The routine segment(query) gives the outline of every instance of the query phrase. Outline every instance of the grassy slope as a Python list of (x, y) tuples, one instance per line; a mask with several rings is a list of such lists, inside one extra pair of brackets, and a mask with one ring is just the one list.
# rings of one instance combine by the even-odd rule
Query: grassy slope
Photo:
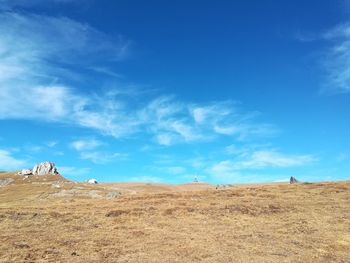
[[(116, 199), (111, 200), (76, 197), (53, 198), (46, 193), (61, 190), (52, 188), (50, 184), (38, 184), (38, 182), (46, 183), (50, 179), (38, 178), (30, 182), (23, 183), (22, 178), (18, 178), (15, 184), (0, 188), (0, 257), (1, 262), (35, 262), (39, 261), (66, 262), (328, 262), (350, 262), (350, 182), (320, 183), (301, 185), (268, 185), (242, 186), (226, 190), (211, 190), (188, 191), (189, 186), (183, 186), (187, 191), (181, 191), (181, 187), (162, 186), (169, 191), (161, 193), (153, 193), (149, 190), (139, 192), (131, 191)], [(79, 187), (95, 188), (101, 190), (104, 186), (90, 186), (79, 183)], [(108, 183), (106, 191), (121, 186)], [(62, 188), (77, 187), (74, 183), (68, 182)], [(1, 174), (0, 178), (13, 176), (9, 174)], [(153, 191), (158, 191), (155, 185), (151, 185)], [(191, 190), (196, 188), (191, 184)], [(140, 188), (141, 184), (135, 185)]]

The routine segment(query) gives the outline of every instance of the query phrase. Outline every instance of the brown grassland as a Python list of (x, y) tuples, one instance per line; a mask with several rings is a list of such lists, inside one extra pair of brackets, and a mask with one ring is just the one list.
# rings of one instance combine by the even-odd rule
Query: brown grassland
[[(92, 185), (70, 182), (59, 176), (44, 176), (25, 179), (13, 173), (0, 173), (0, 179), (11, 178), (15, 181), (8, 185), (0, 187), (0, 262), (213, 262), (350, 262), (350, 181), (290, 185), (286, 184), (238, 185), (228, 189), (216, 190), (214, 185), (197, 183), (184, 185), (136, 184), (104, 184)], [(121, 196), (108, 200), (105, 195), (111, 191), (121, 191)]]

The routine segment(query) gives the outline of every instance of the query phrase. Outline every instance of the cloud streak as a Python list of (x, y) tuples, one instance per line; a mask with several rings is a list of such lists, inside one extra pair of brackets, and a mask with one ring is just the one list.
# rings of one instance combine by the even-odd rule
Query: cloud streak
[[(229, 115), (209, 118), (204, 122), (198, 123), (191, 113), (191, 103), (180, 102), (171, 97), (165, 97), (156, 98), (148, 102), (144, 102), (137, 108), (131, 105), (131, 99), (120, 98), (106, 94), (96, 95), (81, 94), (70, 88), (62, 86), (37, 87), (0, 87), (0, 98), (3, 102), (0, 106), (0, 119), (21, 119), (63, 123), (98, 130), (103, 134), (112, 136), (116, 138), (123, 138), (142, 133), (151, 135), (160, 145), (170, 145), (178, 143), (187, 143), (211, 140), (218, 136), (235, 136), (239, 139), (249, 137), (270, 135), (275, 130), (268, 128), (264, 131), (266, 124), (253, 121), (237, 121), (239, 114)], [(74, 148), (87, 146), (85, 142), (75, 142)], [(225, 104), (224, 108), (219, 104), (221, 111), (229, 111), (230, 104)], [(230, 125), (225, 132), (218, 130), (219, 126)], [(241, 113), (240, 119), (246, 114)], [(230, 131), (235, 128), (235, 132)]]
[(117, 36), (112, 40), (106, 35), (87, 24), (78, 22), (74, 20), (64, 17), (55, 17), (32, 14), (22, 14), (14, 12), (1, 12), (0, 17), (0, 57), (1, 61), (0, 68), (2, 72), (0, 79), (0, 83), (11, 86), (26, 83), (37, 84), (50, 83), (62, 80), (79, 78), (77, 73), (67, 70), (66, 67), (74, 68), (74, 66), (85, 67), (85, 64), (92, 64), (98, 65), (106, 61), (117, 61), (123, 59), (129, 52), (130, 41), (121, 36)]
[[(58, 123), (96, 130), (101, 133), (118, 139), (136, 137), (141, 134), (148, 136), (160, 145), (167, 146), (180, 143), (189, 143), (210, 141), (222, 136), (232, 137), (238, 140), (244, 140), (248, 138), (271, 135), (276, 133), (276, 128), (272, 125), (257, 121), (257, 112), (239, 112), (237, 104), (231, 101), (196, 104), (182, 101), (173, 96), (157, 96), (147, 99), (141, 94), (129, 93), (121, 90), (113, 89), (102, 91), (95, 88), (94, 93), (75, 87), (69, 80), (80, 77), (78, 71), (85, 67), (90, 70), (92, 61), (98, 69), (109, 70), (101, 65), (103, 61), (117, 61), (121, 59), (128, 53), (130, 42), (121, 37), (114, 40), (87, 24), (81, 23), (65, 17), (53, 17), (31, 14), (21, 14), (13, 12), (2, 12), (0, 16), (0, 67), (1, 72), (0, 79), (0, 119), (8, 119), (42, 121), (50, 123)], [(92, 156), (86, 156), (87, 159), (98, 160)]]
[(295, 155), (285, 154), (278, 151), (274, 149), (265, 149), (255, 150), (241, 151), (237, 149), (234, 149), (234, 154), (237, 154), (235, 158), (218, 162), (207, 169), (208, 173), (213, 175), (219, 178), (228, 178), (233, 179), (236, 177), (241, 179), (245, 172), (254, 171), (273, 168), (276, 169), (280, 168), (280, 169), (307, 165), (317, 161), (317, 158), (312, 155)]
[[(85, 1), (77, 0), (29, 0), (31, 1), (25, 0), (0, 0), (0, 9), (7, 10), (9, 10), (14, 9), (19, 7), (24, 8), (40, 5), (55, 4), (61, 4), (82, 3)], [(92, 1), (90, 0), (86, 0), (85, 2), (88, 1)]]
[(80, 154), (80, 158), (84, 160), (88, 160), (96, 164), (104, 164), (114, 161), (126, 160), (127, 156), (126, 154), (118, 153), (108, 153), (97, 151), (90, 151), (88, 152), (81, 152)]
[(95, 139), (80, 139), (82, 140), (77, 140), (72, 142), (71, 145), (71, 147), (78, 151), (89, 150), (95, 149), (96, 148), (102, 145), (102, 142)]
[(321, 91), (324, 92), (333, 94), (350, 93), (350, 23), (345, 23), (335, 27), (327, 32), (323, 35), (323, 39), (327, 41), (330, 45), (327, 51), (322, 58), (324, 62), (322, 63), (327, 75), (326, 82)]
[(0, 170), (4, 171), (8, 171), (24, 169), (22, 168), (27, 165), (27, 161), (25, 160), (15, 158), (10, 151), (0, 149)]

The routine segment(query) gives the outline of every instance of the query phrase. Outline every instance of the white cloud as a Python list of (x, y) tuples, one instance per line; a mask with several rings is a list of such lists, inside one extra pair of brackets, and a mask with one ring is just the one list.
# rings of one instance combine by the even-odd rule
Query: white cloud
[(63, 17), (52, 17), (22, 13), (6, 12), (0, 14), (0, 69), (2, 73), (0, 77), (0, 119), (14, 119), (42, 121), (94, 129), (105, 135), (121, 138), (136, 136), (140, 134), (150, 136), (161, 145), (167, 146), (179, 143), (188, 143), (212, 140), (220, 136), (231, 136), (240, 140), (250, 137), (265, 136), (274, 132), (274, 127), (257, 121), (255, 112), (239, 112), (234, 102), (219, 102), (196, 104), (181, 101), (172, 96), (162, 96), (148, 99), (138, 94), (113, 89), (102, 92), (95, 89), (94, 93), (80, 91), (63, 83), (70, 79), (81, 78), (76, 69), (86, 68), (90, 70), (92, 63), (97, 70), (111, 73), (109, 69), (101, 65), (100, 61), (120, 60), (128, 51), (130, 41), (125, 40), (121, 37), (114, 41), (101, 32), (88, 25)]
[(46, 87), (30, 87), (26, 88), (9, 86), (8, 87), (0, 86), (0, 98), (2, 102), (0, 106), (0, 119), (37, 119), (47, 121), (54, 121), (58, 120), (61, 121), (68, 117), (70, 114), (74, 114), (74, 110), (79, 110), (79, 105), (84, 104), (84, 98), (80, 98), (72, 94), (71, 90), (65, 87), (56, 86)]
[(174, 175), (184, 174), (186, 171), (187, 170), (183, 167), (181, 166), (170, 166), (168, 167), (160, 167), (159, 170), (161, 170), (163, 172)]
[(193, 110), (193, 117), (196, 123), (203, 123), (205, 121), (206, 117), (206, 110), (203, 108), (196, 108), (194, 109)]
[(57, 169), (62, 176), (79, 176), (88, 174), (90, 172), (90, 168), (82, 168), (67, 166), (61, 166), (57, 167)]
[(313, 162), (317, 159), (311, 155), (286, 155), (273, 150), (263, 150), (259, 151), (256, 151), (252, 153), (251, 157), (247, 160), (242, 161), (236, 164), (240, 168), (249, 168), (254, 169), (268, 167), (284, 167), (301, 166)]
[(218, 126), (214, 126), (214, 129), (217, 133), (227, 135), (231, 135), (235, 134), (239, 132), (239, 128), (238, 128), (234, 126), (222, 127)]
[(56, 147), (55, 146), (59, 143), (56, 141), (50, 141), (46, 143), (46, 146), (50, 148)]
[[(0, 104), (0, 119), (24, 119), (63, 123), (97, 130), (104, 134), (119, 138), (127, 137), (134, 134), (144, 133), (153, 135), (158, 143), (162, 145), (171, 145), (177, 143), (211, 140), (220, 135), (233, 136), (240, 140), (251, 137), (267, 136), (274, 133), (274, 127), (249, 120), (245, 122), (241, 120), (231, 126), (225, 126), (227, 122), (234, 122), (234, 118), (238, 119), (237, 114), (233, 116), (227, 114), (226, 119), (221, 116), (216, 119), (213, 117), (205, 123), (200, 124), (194, 121), (187, 109), (188, 106), (173, 99), (168, 99), (167, 103), (158, 103), (165, 98), (157, 98), (137, 108), (131, 104), (130, 98), (111, 97), (105, 94), (93, 95), (79, 93), (73, 89), (62, 86), (42, 86), (40, 87), (0, 87), (0, 100), (4, 103)], [(244, 119), (244, 112), (239, 118)]]
[(198, 105), (191, 107), (190, 110), (196, 123), (201, 124), (209, 122), (211, 123), (215, 123), (225, 117), (233, 114), (235, 110), (235, 104), (231, 102), (218, 102), (210, 105), (201, 105), (203, 106)]
[(161, 145), (168, 146), (170, 146), (175, 140), (173, 135), (169, 133), (161, 133), (156, 135), (157, 142)]
[(120, 36), (111, 41), (108, 36), (92, 27), (87, 24), (81, 23), (65, 17), (53, 17), (41, 15), (29, 14), (21, 14), (13, 12), (4, 12), (0, 14), (0, 56), (1, 60), (0, 64), (1, 74), (0, 80), (9, 86), (14, 86), (9, 80), (15, 80), (16, 86), (22, 86), (29, 83), (37, 86), (38, 82), (45, 82), (44, 87), (49, 83), (55, 82), (69, 78), (79, 78), (79, 74), (66, 70), (64, 65), (69, 65), (70, 68), (77, 64), (81, 69), (85, 64), (88, 69), (93, 62), (97, 68), (102, 60), (112, 61), (116, 61), (125, 57), (129, 51), (130, 41)]
[(25, 147), (27, 151), (31, 152), (32, 153), (37, 153), (42, 151), (43, 149), (43, 147), (38, 145), (34, 145), (36, 146), (31, 146)]
[(84, 160), (88, 160), (96, 164), (103, 164), (114, 161), (119, 160), (124, 160), (128, 157), (127, 156), (126, 154), (118, 153), (111, 153), (100, 151), (93, 151), (97, 148), (98, 148), (104, 144), (100, 141), (95, 139), (82, 139), (74, 141), (70, 144), (72, 148), (79, 152), (79, 154), (80, 158)]
[(19, 170), (25, 168), (26, 164), (27, 166), (27, 162), (26, 160), (18, 159), (12, 156), (11, 152), (10, 152), (6, 150), (1, 150), (0, 148), (0, 170), (7, 171)]
[(163, 181), (164, 179), (159, 177), (153, 176), (143, 175), (145, 176), (137, 176), (129, 178), (128, 177), (128, 182), (142, 182), (155, 183), (159, 183)]
[(31, 1), (25, 0), (0, 0), (0, 9), (6, 9), (6, 10), (18, 7), (29, 7), (41, 4), (64, 4), (76, 2), (82, 2), (80, 3), (84, 2), (80, 0), (29, 0)]
[(217, 163), (211, 166), (208, 170), (209, 173), (217, 176), (224, 177), (241, 176), (241, 172), (249, 170), (252, 170), (268, 168), (284, 168), (300, 166), (306, 165), (318, 160), (313, 155), (289, 155), (281, 153), (275, 150), (257, 150), (245, 152), (238, 151), (235, 148), (235, 152), (239, 154), (235, 160), (225, 160)]
[(324, 34), (323, 38), (329, 42), (331, 46), (324, 55), (323, 60), (323, 65), (326, 71), (327, 77), (325, 85), (323, 87), (322, 92), (333, 93), (346, 93), (350, 92), (350, 23), (346, 23), (337, 26)]
[(240, 175), (238, 170), (234, 163), (232, 161), (226, 160), (224, 161), (222, 161), (214, 165), (209, 169), (209, 173), (214, 175), (218, 177), (231, 178)]
[(127, 157), (127, 155), (122, 153), (109, 153), (94, 151), (96, 152), (81, 152), (80, 154), (80, 158), (86, 160), (88, 160), (96, 164), (103, 164), (114, 161), (119, 160), (125, 160)]
[(96, 148), (102, 145), (102, 142), (95, 139), (80, 139), (82, 140), (77, 140), (72, 142), (71, 145), (74, 149), (78, 151), (82, 151), (91, 150)]
[(186, 124), (180, 121), (173, 121), (170, 127), (186, 141), (189, 142), (197, 140), (201, 138), (202, 137), (201, 134), (196, 132), (194, 127), (188, 124)]
[(54, 155), (59, 156), (64, 156), (64, 152), (60, 151), (55, 151), (51, 153)]
[(336, 158), (337, 161), (340, 162), (346, 161), (349, 157), (348, 154), (341, 152), (343, 153), (339, 153)]
[(107, 68), (103, 67), (91, 67), (90, 69), (94, 71), (105, 75), (110, 77), (117, 78), (122, 78), (122, 75), (111, 70)]

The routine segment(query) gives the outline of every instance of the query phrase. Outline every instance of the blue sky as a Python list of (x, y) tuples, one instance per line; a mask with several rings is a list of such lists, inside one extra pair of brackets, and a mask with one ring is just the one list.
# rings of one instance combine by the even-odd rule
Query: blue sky
[(303, 181), (335, 180), (350, 179), (350, 0), (302, 1), (159, 1), (55, 0), (0, 0), (0, 170), (15, 170), (32, 167), (35, 163), (48, 160), (55, 162), (63, 176), (76, 180), (95, 178), (99, 181), (138, 181), (172, 183), (192, 182), (195, 177), (210, 183), (241, 183), (287, 181), (291, 175)]

